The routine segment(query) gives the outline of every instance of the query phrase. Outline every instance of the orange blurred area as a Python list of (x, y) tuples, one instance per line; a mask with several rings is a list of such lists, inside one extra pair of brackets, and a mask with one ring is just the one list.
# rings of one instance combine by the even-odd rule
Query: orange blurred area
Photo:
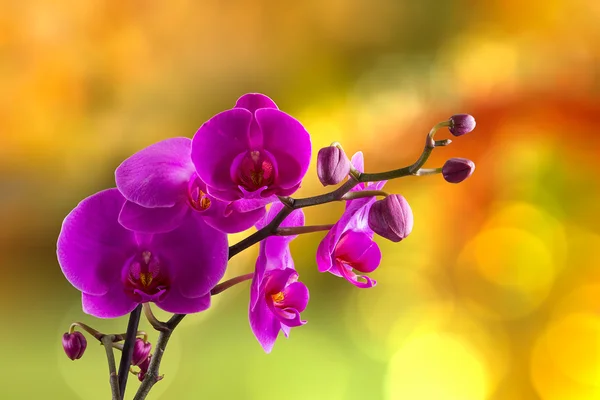
[[(85, 357), (73, 363), (63, 355), (59, 337), (75, 319), (107, 331), (124, 331), (127, 319), (97, 320), (82, 313), (79, 293), (64, 278), (54, 255), (62, 218), (84, 197), (114, 184), (114, 168), (126, 157), (151, 143), (173, 136), (191, 137), (204, 121), (232, 105), (245, 92), (264, 92), (304, 124), (313, 137), (313, 163), (298, 195), (309, 196), (325, 192), (316, 178), (314, 165), (318, 149), (338, 140), (350, 154), (362, 149), (369, 173), (399, 168), (416, 161), (430, 127), (456, 113), (474, 114), (478, 128), (432, 154), (426, 167), (439, 167), (450, 157), (468, 157), (478, 166), (473, 176), (457, 186), (446, 183), (440, 176), (409, 177), (387, 183), (386, 191), (403, 194), (414, 209), (415, 226), (411, 235), (399, 244), (380, 240), (383, 263), (373, 275), (379, 285), (363, 291), (316, 270), (315, 252), (322, 234), (303, 235), (291, 245), (298, 271), (311, 290), (306, 326), (294, 329), (289, 339), (280, 338), (271, 355), (264, 354), (247, 325), (248, 286), (241, 285), (219, 296), (209, 311), (185, 319), (161, 366), (166, 378), (157, 385), (151, 399), (215, 399), (522, 400), (590, 400), (600, 398), (600, 217), (597, 210), (600, 199), (597, 119), (600, 114), (600, 2), (593, 0), (505, 1), (365, 0), (284, 2), (272, 0), (192, 1), (0, 1), (0, 258), (4, 290), (0, 291), (3, 347), (0, 399), (55, 398), (105, 399), (110, 395), (102, 350), (90, 345)], [(334, 223), (342, 210), (340, 204), (306, 209), (308, 224)], [(254, 248), (233, 259), (226, 277), (251, 272), (257, 252)], [(238, 233), (229, 239), (232, 243), (246, 236)]]

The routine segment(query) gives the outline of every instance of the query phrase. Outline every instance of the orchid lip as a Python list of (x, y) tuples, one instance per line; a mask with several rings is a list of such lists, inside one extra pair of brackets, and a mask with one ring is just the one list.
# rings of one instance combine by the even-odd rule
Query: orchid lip
[(277, 175), (277, 164), (273, 156), (267, 150), (253, 150), (241, 153), (233, 161), (230, 173), (233, 180), (237, 185), (241, 186), (251, 192), (253, 192), (263, 187), (271, 186), (275, 183)]
[(168, 291), (170, 283), (168, 277), (165, 273), (165, 267), (161, 259), (147, 249), (139, 252), (127, 261), (122, 273), (122, 280), (125, 287), (125, 293), (138, 302), (156, 302), (162, 300)]
[(211, 207), (211, 200), (208, 196), (206, 188), (202, 187), (201, 182), (195, 173), (190, 179), (188, 184), (187, 197), (187, 201), (191, 208), (195, 210), (200, 212), (205, 211)]

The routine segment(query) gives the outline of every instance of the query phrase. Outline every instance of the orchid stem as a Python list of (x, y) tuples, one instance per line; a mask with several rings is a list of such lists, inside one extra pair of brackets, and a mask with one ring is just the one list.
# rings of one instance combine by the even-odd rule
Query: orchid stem
[(314, 225), (310, 226), (288, 227), (280, 227), (276, 229), (274, 235), (281, 236), (289, 236), (308, 233), (323, 231), (329, 231), (333, 226), (333, 224), (329, 224), (325, 225)]
[(128, 371), (130, 367), (133, 354), (134, 346), (142, 309), (142, 305), (140, 303), (130, 314), (127, 330), (119, 367), (118, 377), (119, 381), (120, 397), (124, 398), (128, 375)]
[(85, 324), (79, 322), (75, 322), (71, 324), (71, 325), (68, 332), (71, 334), (75, 331), (75, 327), (78, 327), (85, 331), (91, 335), (96, 339), (100, 341), (105, 335)]
[(163, 331), (168, 330), (166, 323), (161, 321), (157, 319), (152, 310), (151, 307), (150, 303), (143, 303), (143, 311), (145, 316), (154, 329), (158, 331)]
[(386, 197), (389, 195), (387, 192), (379, 190), (362, 190), (364, 191), (359, 191), (349, 192), (342, 196), (342, 200), (350, 200), (369, 197), (379, 196)]
[(409, 166), (381, 173), (361, 173), (358, 179), (361, 182), (372, 182), (397, 178), (411, 175), (415, 175), (428, 159), (435, 147), (446, 146), (452, 142), (448, 139), (440, 141), (435, 141), (434, 138), (435, 133), (441, 128), (450, 126), (450, 120), (444, 121), (437, 124), (432, 128), (426, 138), (426, 141), (424, 149), (416, 162)]
[(442, 173), (442, 168), (432, 168), (428, 169), (422, 168), (420, 169), (413, 174), (416, 176), (421, 176), (432, 175)]
[(212, 296), (213, 296), (222, 292), (237, 284), (253, 278), (254, 273), (250, 273), (232, 278), (217, 285), (210, 292)]
[(100, 340), (105, 347), (109, 370), (110, 378), (109, 377), (112, 395), (112, 400), (121, 400), (122, 398), (119, 387), (119, 381), (116, 369), (116, 366), (113, 349), (114, 335), (104, 335)]
[(150, 361), (150, 363), (144, 379), (141, 384), (133, 400), (144, 400), (156, 382), (157, 382), (162, 378), (159, 374), (159, 367), (167, 345), (171, 335), (176, 326), (182, 321), (186, 314), (175, 314), (165, 324), (168, 329), (160, 332), (156, 345), (155, 350)]

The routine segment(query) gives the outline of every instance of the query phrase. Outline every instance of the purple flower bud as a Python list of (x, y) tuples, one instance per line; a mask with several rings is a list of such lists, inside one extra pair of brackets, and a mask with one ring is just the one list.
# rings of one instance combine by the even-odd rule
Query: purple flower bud
[(138, 366), (145, 362), (148, 358), (152, 348), (151, 342), (144, 342), (144, 340), (137, 338), (134, 344), (134, 348), (133, 353), (131, 364), (137, 366)]
[(63, 347), (66, 354), (71, 360), (75, 360), (81, 358), (83, 355), (87, 346), (87, 341), (85, 337), (81, 332), (76, 331), (72, 333), (66, 333), (63, 335), (62, 342)]
[(447, 160), (442, 169), (442, 174), (445, 180), (450, 183), (459, 183), (471, 176), (475, 169), (475, 164), (470, 160), (462, 158), (452, 158)]
[(335, 146), (330, 146), (321, 149), (318, 154), (317, 161), (317, 174), (320, 181), (324, 186), (339, 184), (349, 173), (351, 164), (350, 161), (342, 149)]
[(460, 136), (470, 132), (475, 129), (476, 123), (474, 117), (468, 114), (457, 114), (450, 117), (450, 123), (449, 130), (453, 136)]
[(143, 361), (139, 363), (138, 368), (139, 366), (140, 370), (137, 376), (140, 381), (143, 381), (147, 372), (149, 368), (150, 361), (151, 361), (152, 356), (150, 353)]
[(402, 240), (411, 233), (413, 226), (413, 213), (406, 199), (402, 195), (392, 194), (381, 200), (376, 201), (369, 210), (368, 221), (369, 226), (373, 231), (381, 236), (394, 242), (398, 242)]

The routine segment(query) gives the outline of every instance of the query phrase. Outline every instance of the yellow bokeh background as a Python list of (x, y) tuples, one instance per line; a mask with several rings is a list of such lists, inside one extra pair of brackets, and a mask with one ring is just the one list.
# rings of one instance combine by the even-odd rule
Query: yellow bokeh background
[[(600, 115), (600, 2), (593, 0), (441, 0), (344, 0), (316, 1), (238, 0), (226, 1), (0, 0), (0, 263), (2, 270), (0, 297), (0, 399), (107, 399), (110, 395), (103, 350), (91, 341), (84, 357), (74, 363), (64, 356), (59, 339), (73, 321), (85, 322), (104, 332), (123, 332), (127, 318), (100, 321), (82, 313), (79, 293), (65, 280), (55, 259), (55, 244), (63, 217), (84, 197), (114, 184), (114, 168), (128, 155), (156, 141), (173, 136), (192, 136), (202, 123), (247, 92), (264, 92), (284, 110), (301, 120), (313, 137), (313, 162), (299, 196), (324, 193), (316, 177), (314, 161), (318, 148), (339, 140), (348, 152), (364, 151), (368, 172), (404, 167), (417, 158), (429, 127), (455, 113), (471, 113), (477, 120), (477, 130), (434, 152), (427, 166), (438, 167), (449, 157), (467, 157), (478, 165), (473, 176), (460, 185), (450, 185), (437, 176), (403, 178), (386, 184), (386, 191), (403, 194), (412, 206), (416, 225), (411, 235), (400, 244), (378, 240), (385, 257), (373, 275), (379, 285), (364, 291), (317, 269), (314, 255), (322, 233), (304, 235), (291, 244), (298, 271), (312, 292), (303, 327), (294, 329), (289, 339), (280, 338), (271, 354), (265, 355), (250, 331), (247, 319), (248, 285), (242, 284), (218, 296), (211, 310), (185, 319), (174, 335), (163, 361), (164, 378), (153, 390), (149, 399), (428, 400), (583, 400), (600, 398), (600, 204), (598, 119)], [(342, 211), (341, 203), (306, 210), (308, 224), (333, 223)], [(227, 277), (253, 270), (255, 247), (233, 259)], [(130, 376), (128, 399), (139, 383)]]

